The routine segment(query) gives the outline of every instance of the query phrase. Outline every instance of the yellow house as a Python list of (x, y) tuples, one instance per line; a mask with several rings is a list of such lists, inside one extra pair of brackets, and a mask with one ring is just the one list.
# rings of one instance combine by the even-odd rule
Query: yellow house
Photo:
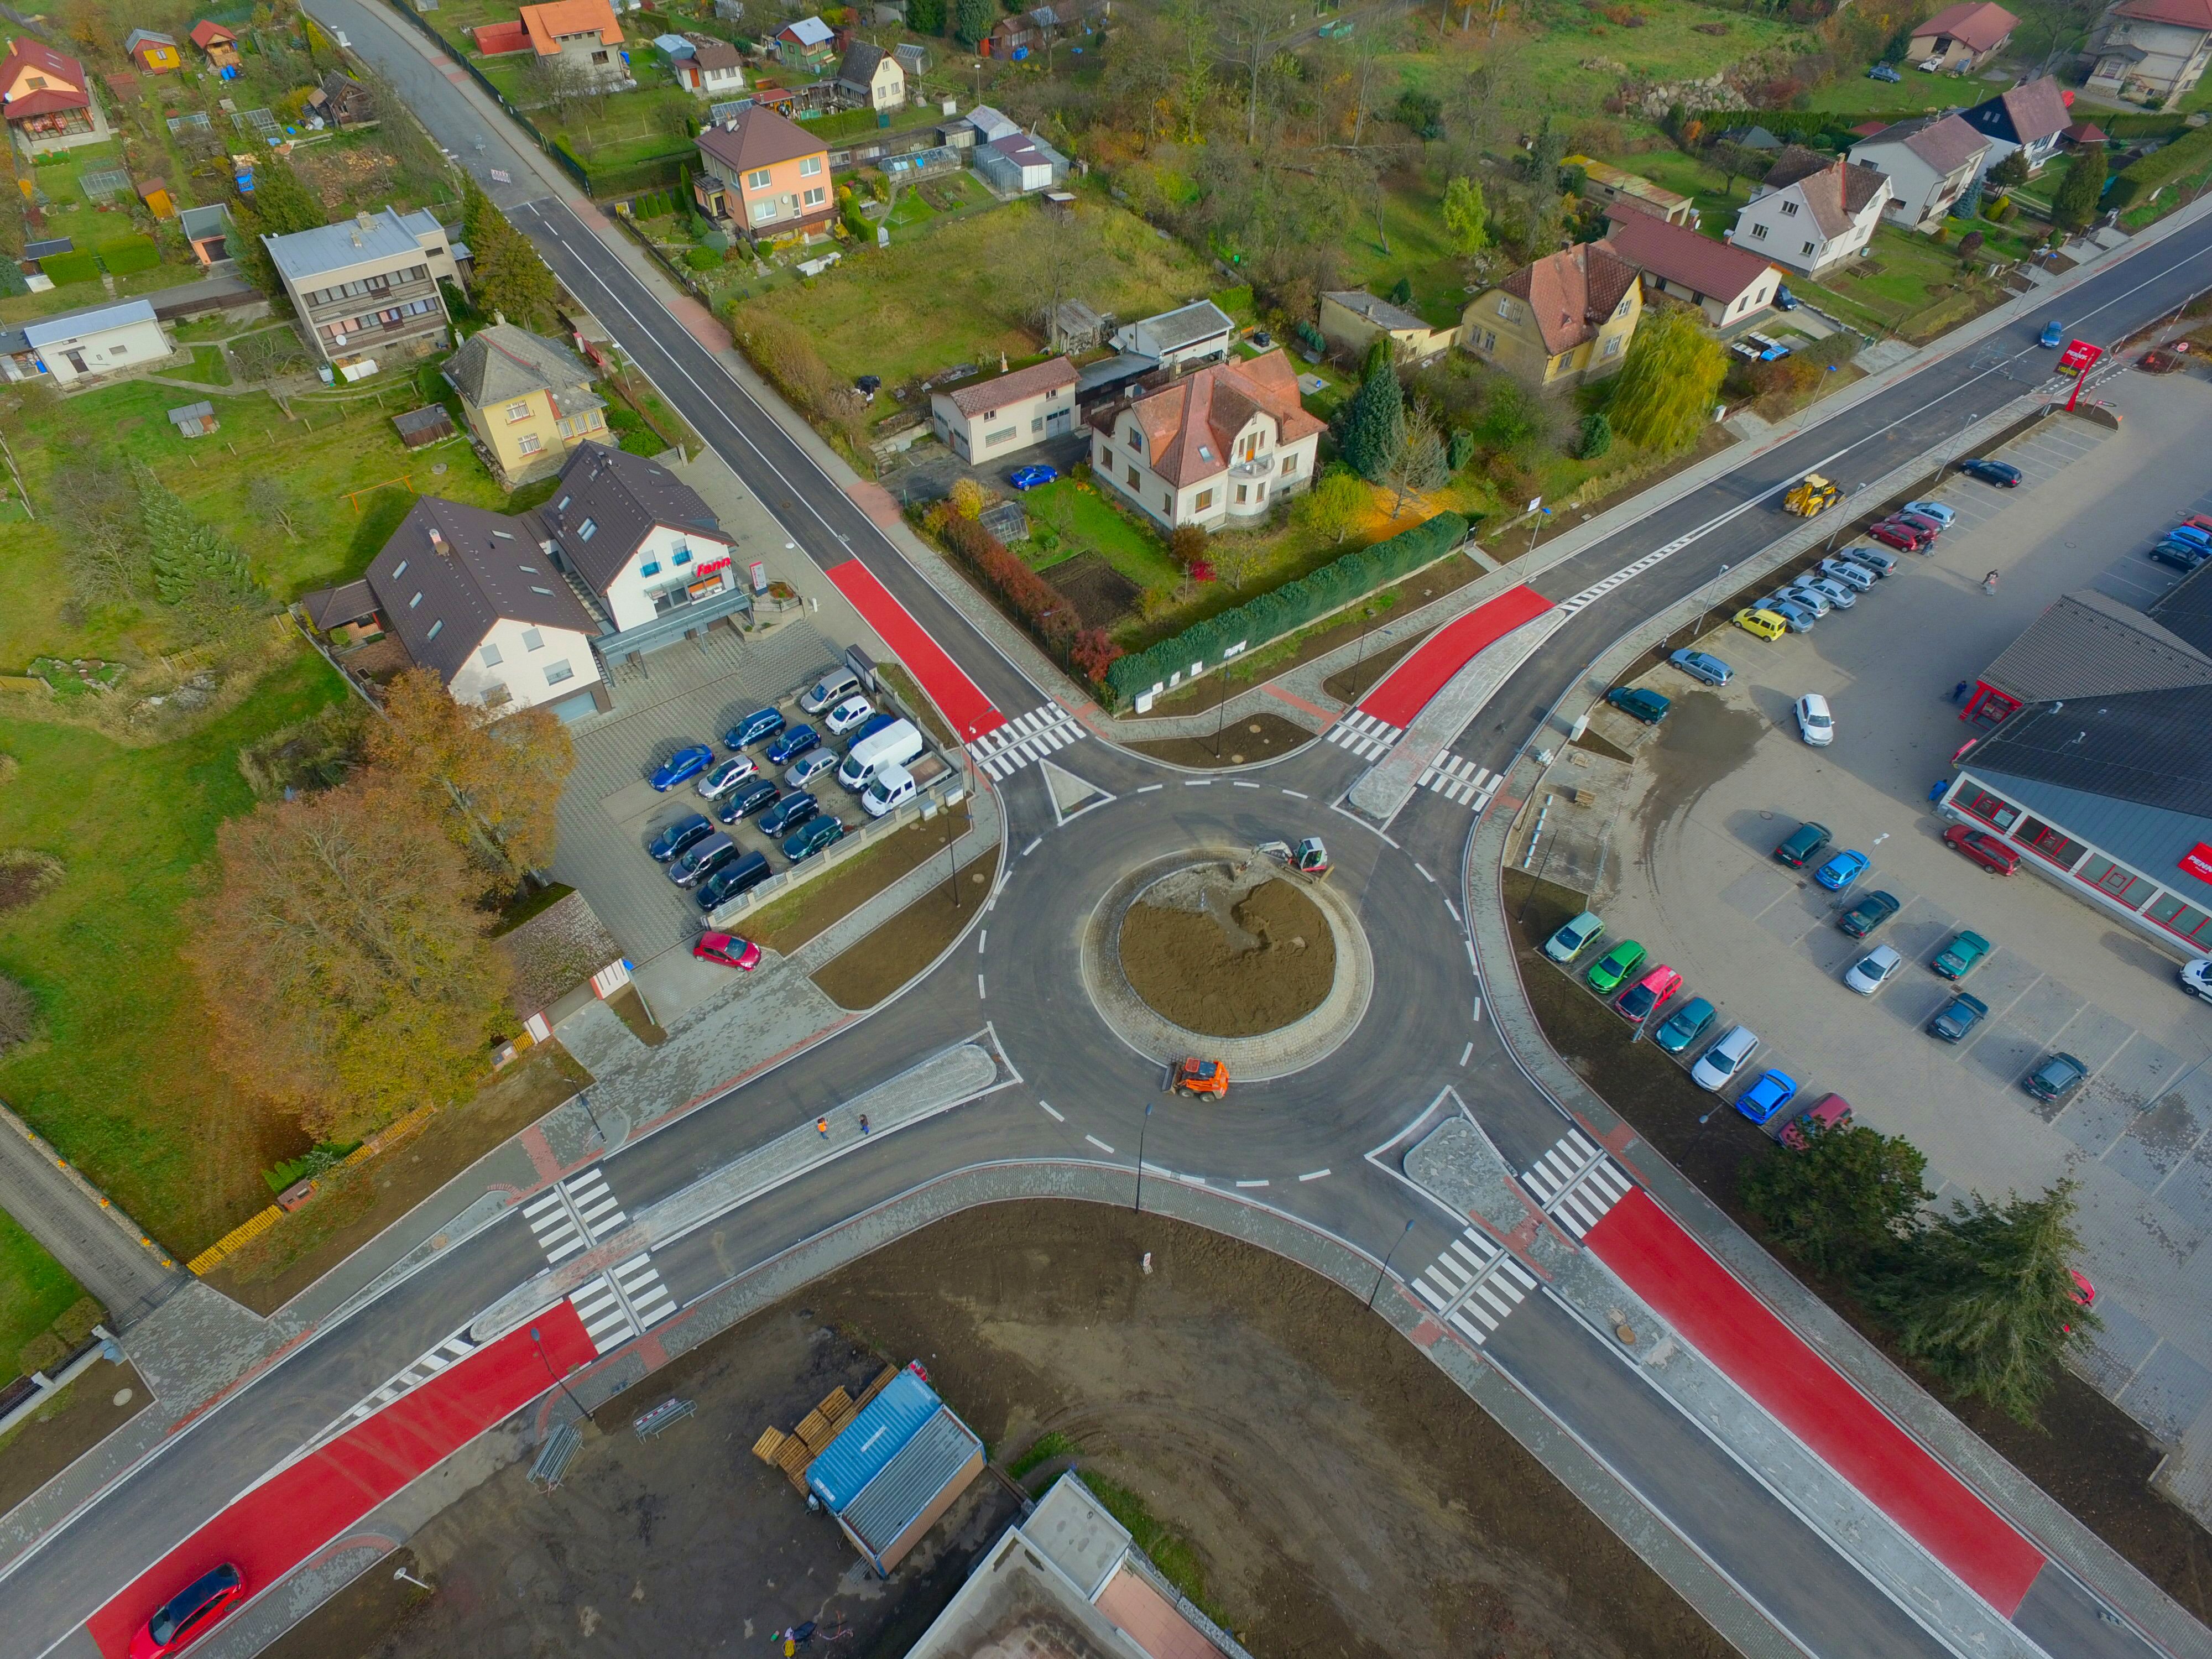
[(473, 335), (445, 366), (444, 374), (461, 397), (469, 426), (495, 471), (507, 488), (556, 472), (580, 443), (615, 441), (604, 417), (605, 400), (591, 391), (591, 375), (583, 364), (558, 343), (501, 321)]
[(1637, 270), (1600, 244), (1574, 246), (1523, 266), (1472, 301), (1462, 315), (1460, 337), (1463, 349), (1536, 380), (1549, 390), (1611, 374), (1620, 367), (1640, 317), (1642, 301)]

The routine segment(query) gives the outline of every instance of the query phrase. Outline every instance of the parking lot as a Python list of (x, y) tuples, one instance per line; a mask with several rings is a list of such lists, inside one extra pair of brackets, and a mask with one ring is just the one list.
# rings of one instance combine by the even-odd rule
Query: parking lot
[[(1606, 917), (1607, 941), (1633, 937), (1721, 1010), (1705, 1042), (1739, 1020), (1759, 1032), (1764, 1045), (1728, 1094), (1778, 1066), (1801, 1086), (1795, 1112), (1832, 1090), (1847, 1097), (1858, 1121), (1915, 1142), (1944, 1195), (2036, 1191), (2069, 1174), (2081, 1182), (2082, 1268), (2098, 1285), (2104, 1326), (2087, 1359), (2094, 1382), (2166, 1443), (2177, 1443), (2212, 1403), (2212, 1010), (2179, 990), (2172, 954), (2030, 874), (1991, 876), (1944, 846), (1927, 797), (1969, 735), (1948, 697), (2061, 593), (2088, 586), (2140, 606), (2177, 579), (2143, 555), (2160, 529), (2210, 504), (2198, 436), (2212, 410), (2212, 386), (2191, 378), (2126, 375), (2105, 390), (2127, 418), (2119, 434), (2060, 420), (2001, 453), (2027, 475), (2013, 492), (1954, 478), (1933, 493), (1960, 513), (1931, 557), (1903, 555), (1898, 573), (1806, 634), (1766, 643), (1725, 624), (1698, 642), (1736, 669), (1729, 686), (1713, 691), (1663, 665), (1638, 679), (1675, 700), (1665, 724), (1647, 729), (1608, 709), (1592, 729), (1638, 759), (1607, 826), (1604, 880), (1591, 902)], [(1922, 1029), (1952, 992), (1926, 965), (1959, 927), (1978, 931), (1996, 947), (1962, 984), (1990, 1010), (1963, 1042), (1944, 1044)], [(1818, 820), (1873, 865), (1847, 892), (1829, 894), (1802, 872), (1775, 863), (1771, 849), (1804, 819)], [(2053, 1048), (2073, 1053), (2091, 1069), (2088, 1082), (2056, 1105), (2027, 1094), (2021, 1078)], [(1902, 952), (1905, 966), (1872, 999), (1839, 983), (1848, 965), (1881, 943)], [(1875, 889), (1894, 894), (1902, 908), (1863, 944), (1834, 927), (1838, 914)], [(1809, 691), (1833, 705), (1837, 738), (1824, 750), (1800, 741), (1791, 705)]]

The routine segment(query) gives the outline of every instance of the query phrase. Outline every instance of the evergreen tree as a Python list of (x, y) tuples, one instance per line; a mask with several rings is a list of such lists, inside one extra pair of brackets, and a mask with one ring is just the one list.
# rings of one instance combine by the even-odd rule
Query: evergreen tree
[(1401, 276), (1393, 287), (1387, 296), (1390, 304), (1403, 307), (1410, 306), (1414, 296), (1410, 277)]
[(1583, 423), (1577, 450), (1580, 459), (1593, 459), (1602, 457), (1609, 449), (1613, 441), (1613, 431), (1610, 420), (1603, 410), (1593, 411)]
[(1442, 216), (1453, 251), (1465, 257), (1479, 252), (1488, 242), (1487, 213), (1480, 183), (1463, 176), (1455, 176), (1449, 182), (1443, 199)]
[(231, 207), (239, 233), (231, 239), (249, 280), (271, 295), (282, 295), (283, 287), (261, 238), (295, 234), (328, 223), (320, 199), (304, 184), (288, 162), (270, 155), (256, 161), (253, 191), (249, 194), (234, 192)]
[(550, 326), (559, 298), (553, 276), (527, 237), (515, 230), (495, 204), (471, 181), (465, 189), (464, 231), (471, 251), (474, 270), (472, 303), (480, 313), (501, 314), (509, 322), (526, 327)]
[(1770, 1149), (1747, 1166), (1739, 1182), (1742, 1200), (1782, 1247), (1824, 1273), (1853, 1273), (1897, 1249), (1911, 1234), (1921, 1207), (1930, 1198), (1923, 1185), (1925, 1158), (1906, 1140), (1859, 1126), (1828, 1128), (1813, 1121), (1794, 1130), (1802, 1145)]
[(910, 0), (907, 21), (908, 27), (917, 33), (935, 36), (944, 33), (946, 21), (946, 9), (945, 0)]
[(1402, 392), (1387, 349), (1371, 355), (1365, 379), (1349, 407), (1340, 441), (1343, 459), (1362, 477), (1374, 483), (1382, 480), (1401, 447), (1405, 415)]
[(1000, 14), (993, 0), (955, 0), (954, 28), (956, 38), (970, 48), (979, 46), (989, 32)]
[(1463, 469), (1473, 459), (1477, 446), (1477, 440), (1473, 431), (1465, 428), (1454, 428), (1449, 434), (1447, 457), (1448, 468), (1455, 473)]
[(216, 610), (265, 608), (266, 595), (243, 556), (216, 528), (198, 518), (149, 469), (141, 467), (137, 479), (140, 520), (158, 598), (167, 605), (193, 605)]
[(2106, 182), (2108, 165), (2105, 146), (2091, 145), (2077, 153), (2053, 203), (2053, 221), (2061, 229), (2078, 232), (2094, 220)]

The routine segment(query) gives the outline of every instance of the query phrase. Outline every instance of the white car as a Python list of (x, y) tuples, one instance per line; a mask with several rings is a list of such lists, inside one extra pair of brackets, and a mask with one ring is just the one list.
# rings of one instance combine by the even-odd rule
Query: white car
[(875, 708), (864, 696), (854, 696), (846, 698), (827, 711), (822, 718), (830, 735), (840, 735), (863, 723), (875, 714)]
[(783, 774), (786, 786), (792, 789), (803, 789), (815, 779), (837, 768), (842, 757), (835, 752), (825, 749), (818, 749), (801, 757)]
[(1856, 592), (1847, 585), (1833, 578), (1823, 576), (1808, 578), (1802, 586), (1827, 598), (1832, 605), (1839, 610), (1849, 610), (1856, 605)]
[(1692, 1069), (1692, 1080), (1707, 1091), (1718, 1091), (1740, 1072), (1759, 1045), (1759, 1039), (1749, 1027), (1737, 1024), (1705, 1050)]
[(1903, 511), (1913, 513), (1935, 520), (1947, 530), (1952, 526), (1956, 517), (1956, 509), (1940, 502), (1928, 500), (1917, 500), (1905, 503)]
[(2191, 961), (2179, 970), (2179, 977), (2184, 988), (2197, 997), (2212, 1002), (2212, 958), (2197, 958)]
[(1843, 976), (1847, 988), (1862, 995), (1873, 996), (1893, 976), (1902, 964), (1901, 954), (1893, 947), (1883, 945), (1876, 948), (1852, 965)]
[(1831, 556), (1822, 559), (1817, 568), (1820, 574), (1850, 586), (1860, 593), (1869, 592), (1879, 578), (1864, 567), (1844, 558)]
[(708, 800), (719, 799), (756, 775), (757, 768), (755, 762), (748, 757), (738, 756), (727, 759), (712, 767), (698, 779), (696, 787), (697, 794)]
[(1803, 742), (1812, 746), (1826, 746), (1833, 741), (1834, 722), (1827, 701), (1819, 694), (1807, 694), (1798, 699), (1795, 706), (1795, 714)]

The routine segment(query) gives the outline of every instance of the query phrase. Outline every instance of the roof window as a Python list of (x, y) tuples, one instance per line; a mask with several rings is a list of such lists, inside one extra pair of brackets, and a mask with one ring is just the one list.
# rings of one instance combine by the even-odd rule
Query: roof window
[(596, 532), (596, 524), (594, 520), (586, 518), (579, 527), (578, 534), (580, 541), (588, 542)]
[(408, 567), (409, 561), (403, 559), (395, 568), (393, 573), (393, 579), (397, 580), (404, 576)]
[(418, 606), (423, 596), (422, 592), (418, 590), (409, 601), (409, 609), (411, 611)]
[(426, 639), (434, 640), (443, 628), (443, 620), (440, 619), (433, 623), (428, 632)]

